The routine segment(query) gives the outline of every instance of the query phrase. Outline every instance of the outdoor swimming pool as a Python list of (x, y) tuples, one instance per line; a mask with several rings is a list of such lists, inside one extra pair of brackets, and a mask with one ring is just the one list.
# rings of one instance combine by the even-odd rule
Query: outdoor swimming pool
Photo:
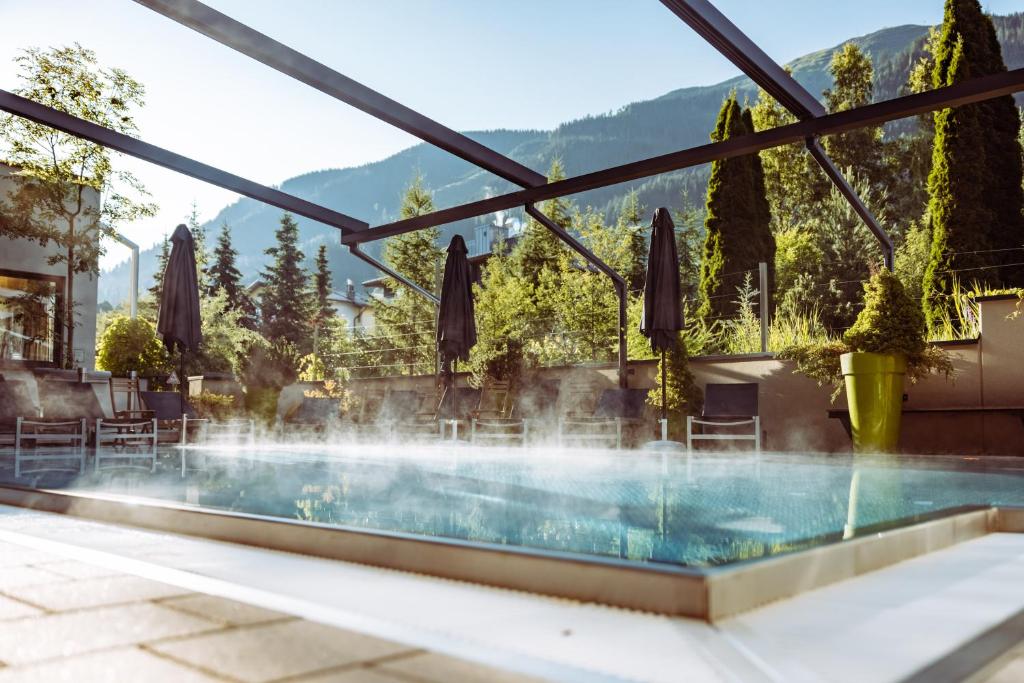
[(176, 448), (165, 453), (157, 473), (117, 470), (98, 473), (29, 475), (15, 481), (11, 468), (0, 469), (0, 483), (135, 496), (211, 509), (366, 529), (678, 566), (707, 567), (800, 549), (887, 527), (904, 525), (969, 505), (1024, 505), (1024, 470), (1013, 467), (1012, 461), (951, 458), (910, 459), (854, 458), (835, 456), (659, 455), (640, 452), (561, 452), (441, 447), (395, 447), (328, 448), (283, 446), (246, 448), (188, 448), (188, 475), (182, 479)]

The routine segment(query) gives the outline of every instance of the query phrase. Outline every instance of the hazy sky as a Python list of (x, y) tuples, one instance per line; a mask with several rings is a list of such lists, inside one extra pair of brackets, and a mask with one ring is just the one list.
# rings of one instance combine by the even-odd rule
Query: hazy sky
[[(716, 83), (738, 72), (656, 0), (210, 0), (209, 4), (357, 80), (456, 129), (547, 128), (583, 115), (604, 112), (684, 86)], [(415, 139), (128, 0), (0, 0), (0, 89), (17, 87), (12, 61), (19, 48), (79, 43), (96, 51), (102, 64), (122, 67), (147, 86), (147, 105), (138, 118), (143, 139), (267, 185), (305, 172), (376, 161), (415, 143)], [(782, 62), (888, 25), (937, 23), (941, 18), (942, 0), (716, 0), (716, 5), (777, 60)], [(204, 221), (237, 196), (132, 159), (122, 161), (146, 183), (162, 209), (157, 217), (125, 226), (124, 233), (145, 247), (156, 242), (186, 216), (194, 200)], [(986, 10), (1000, 14), (1024, 9), (1024, 0), (988, 0)], [(103, 261), (107, 267), (127, 254), (113, 246)]]

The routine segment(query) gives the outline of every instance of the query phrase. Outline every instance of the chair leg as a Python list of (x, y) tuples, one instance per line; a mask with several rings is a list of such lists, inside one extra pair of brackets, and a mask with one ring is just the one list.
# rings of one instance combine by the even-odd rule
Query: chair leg
[(86, 448), (88, 437), (88, 429), (86, 419), (82, 418), (80, 422), (80, 427), (81, 431), (79, 441), (80, 470), (80, 474), (84, 473), (86, 465)]
[(22, 431), (22, 424), (23, 418), (19, 417), (16, 419), (15, 442), (15, 474), (16, 478), (20, 478), (21, 441)]
[(476, 443), (476, 430), (477, 418), (471, 418), (471, 424), (470, 441), (471, 445)]
[(687, 441), (687, 452), (688, 454), (692, 453), (692, 445), (693, 441), (692, 436), (692, 431), (693, 427), (692, 420), (692, 416), (687, 415), (686, 421)]
[(615, 421), (616, 437), (615, 446), (617, 450), (622, 448), (622, 419), (616, 416)]
[(760, 427), (759, 416), (754, 416), (753, 419), (754, 423), (755, 437), (755, 451), (757, 454), (761, 454), (761, 431)]
[(522, 421), (522, 432), (521, 443), (522, 447), (526, 447), (528, 439), (529, 420), (525, 418)]

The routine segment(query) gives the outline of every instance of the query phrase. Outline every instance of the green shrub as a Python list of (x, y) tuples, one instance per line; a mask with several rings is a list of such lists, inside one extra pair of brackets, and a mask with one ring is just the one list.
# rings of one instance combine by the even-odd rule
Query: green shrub
[(125, 316), (118, 316), (109, 322), (98, 343), (96, 363), (98, 369), (108, 371), (117, 376), (125, 376), (134, 370), (141, 376), (151, 376), (169, 371), (171, 367), (171, 360), (168, 353), (157, 337), (155, 325), (142, 318), (131, 319)]
[(200, 395), (190, 397), (190, 402), (199, 417), (217, 420), (225, 420), (237, 416), (235, 396), (207, 391), (203, 391)]
[(905, 354), (911, 362), (923, 353), (926, 344), (924, 336), (925, 322), (920, 306), (907, 295), (899, 279), (888, 270), (882, 269), (865, 284), (864, 307), (853, 325), (844, 335), (844, 340), (851, 351), (890, 354)]
[(954, 370), (947, 354), (938, 347), (925, 342), (925, 319), (919, 305), (908, 296), (898, 278), (886, 269), (873, 275), (865, 285), (865, 304), (855, 323), (845, 334), (842, 341), (792, 345), (781, 350), (776, 357), (795, 361), (798, 372), (817, 380), (820, 385), (831, 384), (834, 389), (832, 397), (834, 401), (844, 387), (840, 365), (840, 355), (851, 352), (862, 352), (905, 355), (907, 360), (907, 377), (913, 383), (933, 372), (950, 377)]

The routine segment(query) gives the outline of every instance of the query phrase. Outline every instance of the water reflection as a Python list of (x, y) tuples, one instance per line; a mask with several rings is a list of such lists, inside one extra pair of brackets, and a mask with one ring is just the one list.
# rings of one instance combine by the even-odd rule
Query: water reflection
[[(973, 504), (1023, 504), (1024, 496), (1018, 473), (1007, 470), (964, 469), (959, 461), (936, 463), (888, 459), (789, 456), (753, 458), (734, 454), (699, 458), (629, 454), (599, 457), (592, 454), (492, 457), (465, 448), (455, 455), (432, 450), (389, 457), (342, 456), (305, 452), (298, 457), (205, 453), (201, 468), (182, 480), (172, 463), (156, 474), (111, 472), (16, 482), (22, 485), (84, 489), (171, 500), (204, 507), (323, 523), (651, 562), (705, 566), (758, 557), (842, 539), (894, 520), (912, 520), (935, 511)], [(12, 479), (11, 472), (0, 469), (0, 478)]]

